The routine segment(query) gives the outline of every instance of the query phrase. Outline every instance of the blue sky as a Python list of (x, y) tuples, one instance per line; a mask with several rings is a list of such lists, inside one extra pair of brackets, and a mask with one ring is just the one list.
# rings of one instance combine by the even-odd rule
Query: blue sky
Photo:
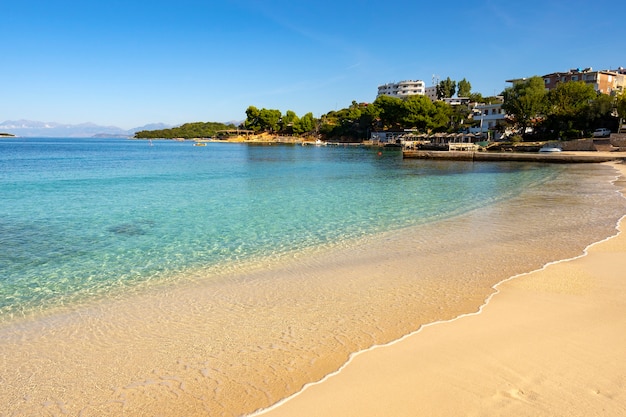
[(584, 67), (607, 69), (626, 65), (623, 18), (626, 4), (605, 2), (536, 0), (520, 1), (374, 1), (220, 0), (135, 1), (3, 0), (0, 4), (0, 97), (0, 121), (23, 119), (74, 124), (86, 122), (130, 128), (154, 122), (177, 124), (186, 122), (243, 120), (248, 106), (294, 111), (301, 116), (310, 111), (317, 117), (329, 111), (349, 106), (352, 101), (373, 102), (379, 84), (410, 79), (423, 79), (429, 86), (433, 75), (454, 80), (468, 79), (473, 91), (487, 95), (502, 92), (508, 79)]

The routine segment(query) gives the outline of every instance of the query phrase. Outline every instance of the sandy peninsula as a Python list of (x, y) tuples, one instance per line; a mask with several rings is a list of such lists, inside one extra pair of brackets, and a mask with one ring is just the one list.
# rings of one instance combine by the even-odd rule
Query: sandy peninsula
[[(626, 227), (626, 219), (622, 218), (617, 235), (589, 247), (585, 256), (550, 264), (538, 271), (516, 277), (499, 284), (496, 293), (480, 311), (451, 321), (429, 325), (397, 342), (358, 354), (338, 372), (318, 383), (307, 386), (303, 391), (280, 404), (257, 414), (265, 417), (294, 416), (339, 416), (343, 417), (416, 416), (551, 416), (626, 416), (626, 237), (623, 232)], [(615, 163), (622, 176), (618, 184), (623, 190), (626, 167), (623, 163)]]

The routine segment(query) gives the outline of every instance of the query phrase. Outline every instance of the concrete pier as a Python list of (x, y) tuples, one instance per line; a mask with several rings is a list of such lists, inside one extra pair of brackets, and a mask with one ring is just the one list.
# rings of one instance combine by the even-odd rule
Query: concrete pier
[(403, 158), (422, 159), (456, 160), (473, 161), (508, 161), (531, 162), (558, 163), (597, 163), (613, 161), (622, 161), (626, 160), (626, 153), (616, 152), (566, 152), (544, 153), (494, 152), (452, 151), (435, 151), (413, 150), (403, 150)]

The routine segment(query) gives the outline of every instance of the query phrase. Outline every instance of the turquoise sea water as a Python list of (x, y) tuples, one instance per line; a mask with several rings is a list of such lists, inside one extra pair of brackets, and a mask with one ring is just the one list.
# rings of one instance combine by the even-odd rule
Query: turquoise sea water
[(481, 164), (402, 160), (400, 153), (361, 148), (305, 147), (293, 145), (259, 146), (210, 142), (206, 147), (195, 147), (189, 142), (161, 141), (148, 142), (117, 139), (51, 139), (17, 138), (0, 140), (0, 317), (18, 317), (36, 310), (75, 301), (139, 283), (164, 280), (178, 272), (200, 267), (218, 271), (234, 264), (324, 245), (335, 245), (357, 237), (437, 220), (501, 201), (557, 176), (561, 166), (500, 163)]
[(188, 142), (105, 139), (13, 139), (0, 139), (0, 376), (5, 383), (0, 391), (1, 410), (12, 415), (87, 415), (242, 416), (273, 404), (339, 368), (355, 352), (396, 340), (421, 326), (476, 311), (501, 280), (536, 269), (549, 262), (581, 255), (586, 246), (612, 235), (626, 208), (613, 167), (600, 164), (475, 163), (463, 161), (403, 160), (400, 152), (358, 148), (211, 143), (199, 148)]

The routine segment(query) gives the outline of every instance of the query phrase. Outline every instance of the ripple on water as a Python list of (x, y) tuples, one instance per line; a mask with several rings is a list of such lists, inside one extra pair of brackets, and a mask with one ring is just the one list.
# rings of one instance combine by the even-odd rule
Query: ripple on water
[[(201, 263), (182, 270), (170, 269), (170, 284), (158, 284), (133, 292), (125, 292), (36, 320), (0, 327), (1, 376), (11, 384), (0, 393), (0, 402), (15, 414), (46, 412), (107, 415), (137, 414), (233, 416), (252, 412), (299, 390), (307, 382), (318, 380), (344, 363), (350, 353), (397, 338), (429, 322), (476, 310), (492, 290), (492, 285), (510, 275), (537, 268), (548, 261), (578, 255), (587, 244), (612, 234), (617, 220), (624, 211), (624, 201), (607, 181), (612, 173), (600, 167), (569, 167), (560, 174), (507, 197), (467, 212), (452, 210), (455, 216), (443, 216), (435, 223), (414, 224), (370, 234), (347, 235), (347, 239), (312, 249), (299, 249), (286, 255), (273, 254), (269, 260), (259, 255), (257, 264), (244, 268), (231, 263), (228, 269), (205, 269)], [(158, 221), (151, 225), (127, 220), (98, 223), (104, 239), (117, 233), (106, 228), (127, 224), (140, 226), (147, 233), (122, 237), (119, 251), (98, 260), (113, 263), (122, 258), (137, 268), (144, 248), (131, 246), (158, 235), (160, 244), (184, 248), (170, 227)], [(503, 186), (504, 177), (488, 183), (490, 187)], [(190, 238), (188, 230), (180, 230), (181, 242)], [(199, 244), (203, 238), (193, 235), (193, 242)], [(471, 181), (466, 188), (481, 188)]]

